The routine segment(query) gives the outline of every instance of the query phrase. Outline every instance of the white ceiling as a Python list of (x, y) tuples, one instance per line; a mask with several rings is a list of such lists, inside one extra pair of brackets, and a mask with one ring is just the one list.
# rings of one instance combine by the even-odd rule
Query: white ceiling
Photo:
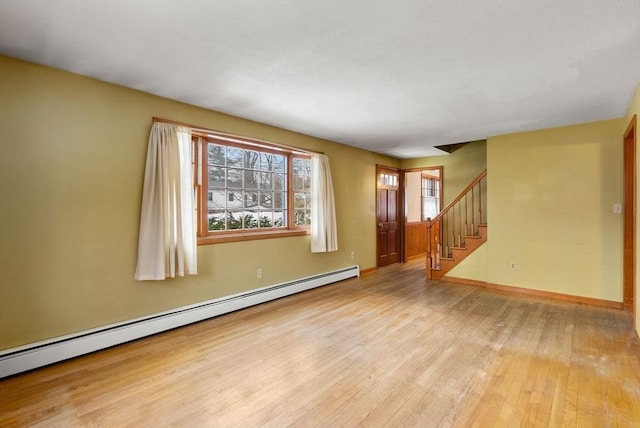
[(305, 0), (290, 1), (118, 0), (0, 0), (0, 49), (2, 53), (238, 116), (398, 157), (409, 158), (441, 153), (432, 146), (482, 139), (489, 136), (624, 116), (640, 76), (640, 0), (570, 1), (487, 0), (483, 1), (394, 1)]

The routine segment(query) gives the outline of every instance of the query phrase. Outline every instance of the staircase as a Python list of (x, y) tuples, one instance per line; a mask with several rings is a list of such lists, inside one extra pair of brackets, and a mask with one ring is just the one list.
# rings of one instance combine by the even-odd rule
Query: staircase
[(434, 219), (427, 219), (427, 242), (426, 275), (427, 279), (440, 279), (448, 272), (487, 240), (486, 207), (486, 179), (487, 171), (485, 170), (477, 177), (445, 208)]

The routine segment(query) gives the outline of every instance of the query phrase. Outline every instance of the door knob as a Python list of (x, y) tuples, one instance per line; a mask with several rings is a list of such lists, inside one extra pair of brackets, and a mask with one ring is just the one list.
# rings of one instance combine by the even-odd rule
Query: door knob
[(378, 222), (378, 227), (381, 228), (383, 227), (383, 223), (381, 221), (379, 224)]

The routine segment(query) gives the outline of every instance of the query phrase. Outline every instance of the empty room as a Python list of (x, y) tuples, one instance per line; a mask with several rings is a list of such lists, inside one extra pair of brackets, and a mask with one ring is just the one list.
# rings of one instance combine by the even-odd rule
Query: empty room
[(375, 0), (371, 1), (177, 0), (84, 1), (0, 0), (0, 427), (281, 427), (285, 426), (548, 427), (640, 427), (640, 346), (637, 116), (640, 112), (640, 1), (460, 1)]

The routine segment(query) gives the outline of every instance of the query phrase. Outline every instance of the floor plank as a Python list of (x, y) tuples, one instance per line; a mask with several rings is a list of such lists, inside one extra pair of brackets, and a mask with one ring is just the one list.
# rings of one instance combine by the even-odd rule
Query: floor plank
[(553, 426), (639, 427), (640, 423), (640, 344), (632, 331), (630, 314), (619, 310), (520, 296), (459, 284), (424, 280), (423, 264), (419, 261), (387, 267), (368, 275), (295, 295), (47, 367), (0, 381), (0, 427), (44, 426), (49, 427), (95, 426), (104, 427), (214, 426), (218, 427), (395, 426), (445, 427)]

